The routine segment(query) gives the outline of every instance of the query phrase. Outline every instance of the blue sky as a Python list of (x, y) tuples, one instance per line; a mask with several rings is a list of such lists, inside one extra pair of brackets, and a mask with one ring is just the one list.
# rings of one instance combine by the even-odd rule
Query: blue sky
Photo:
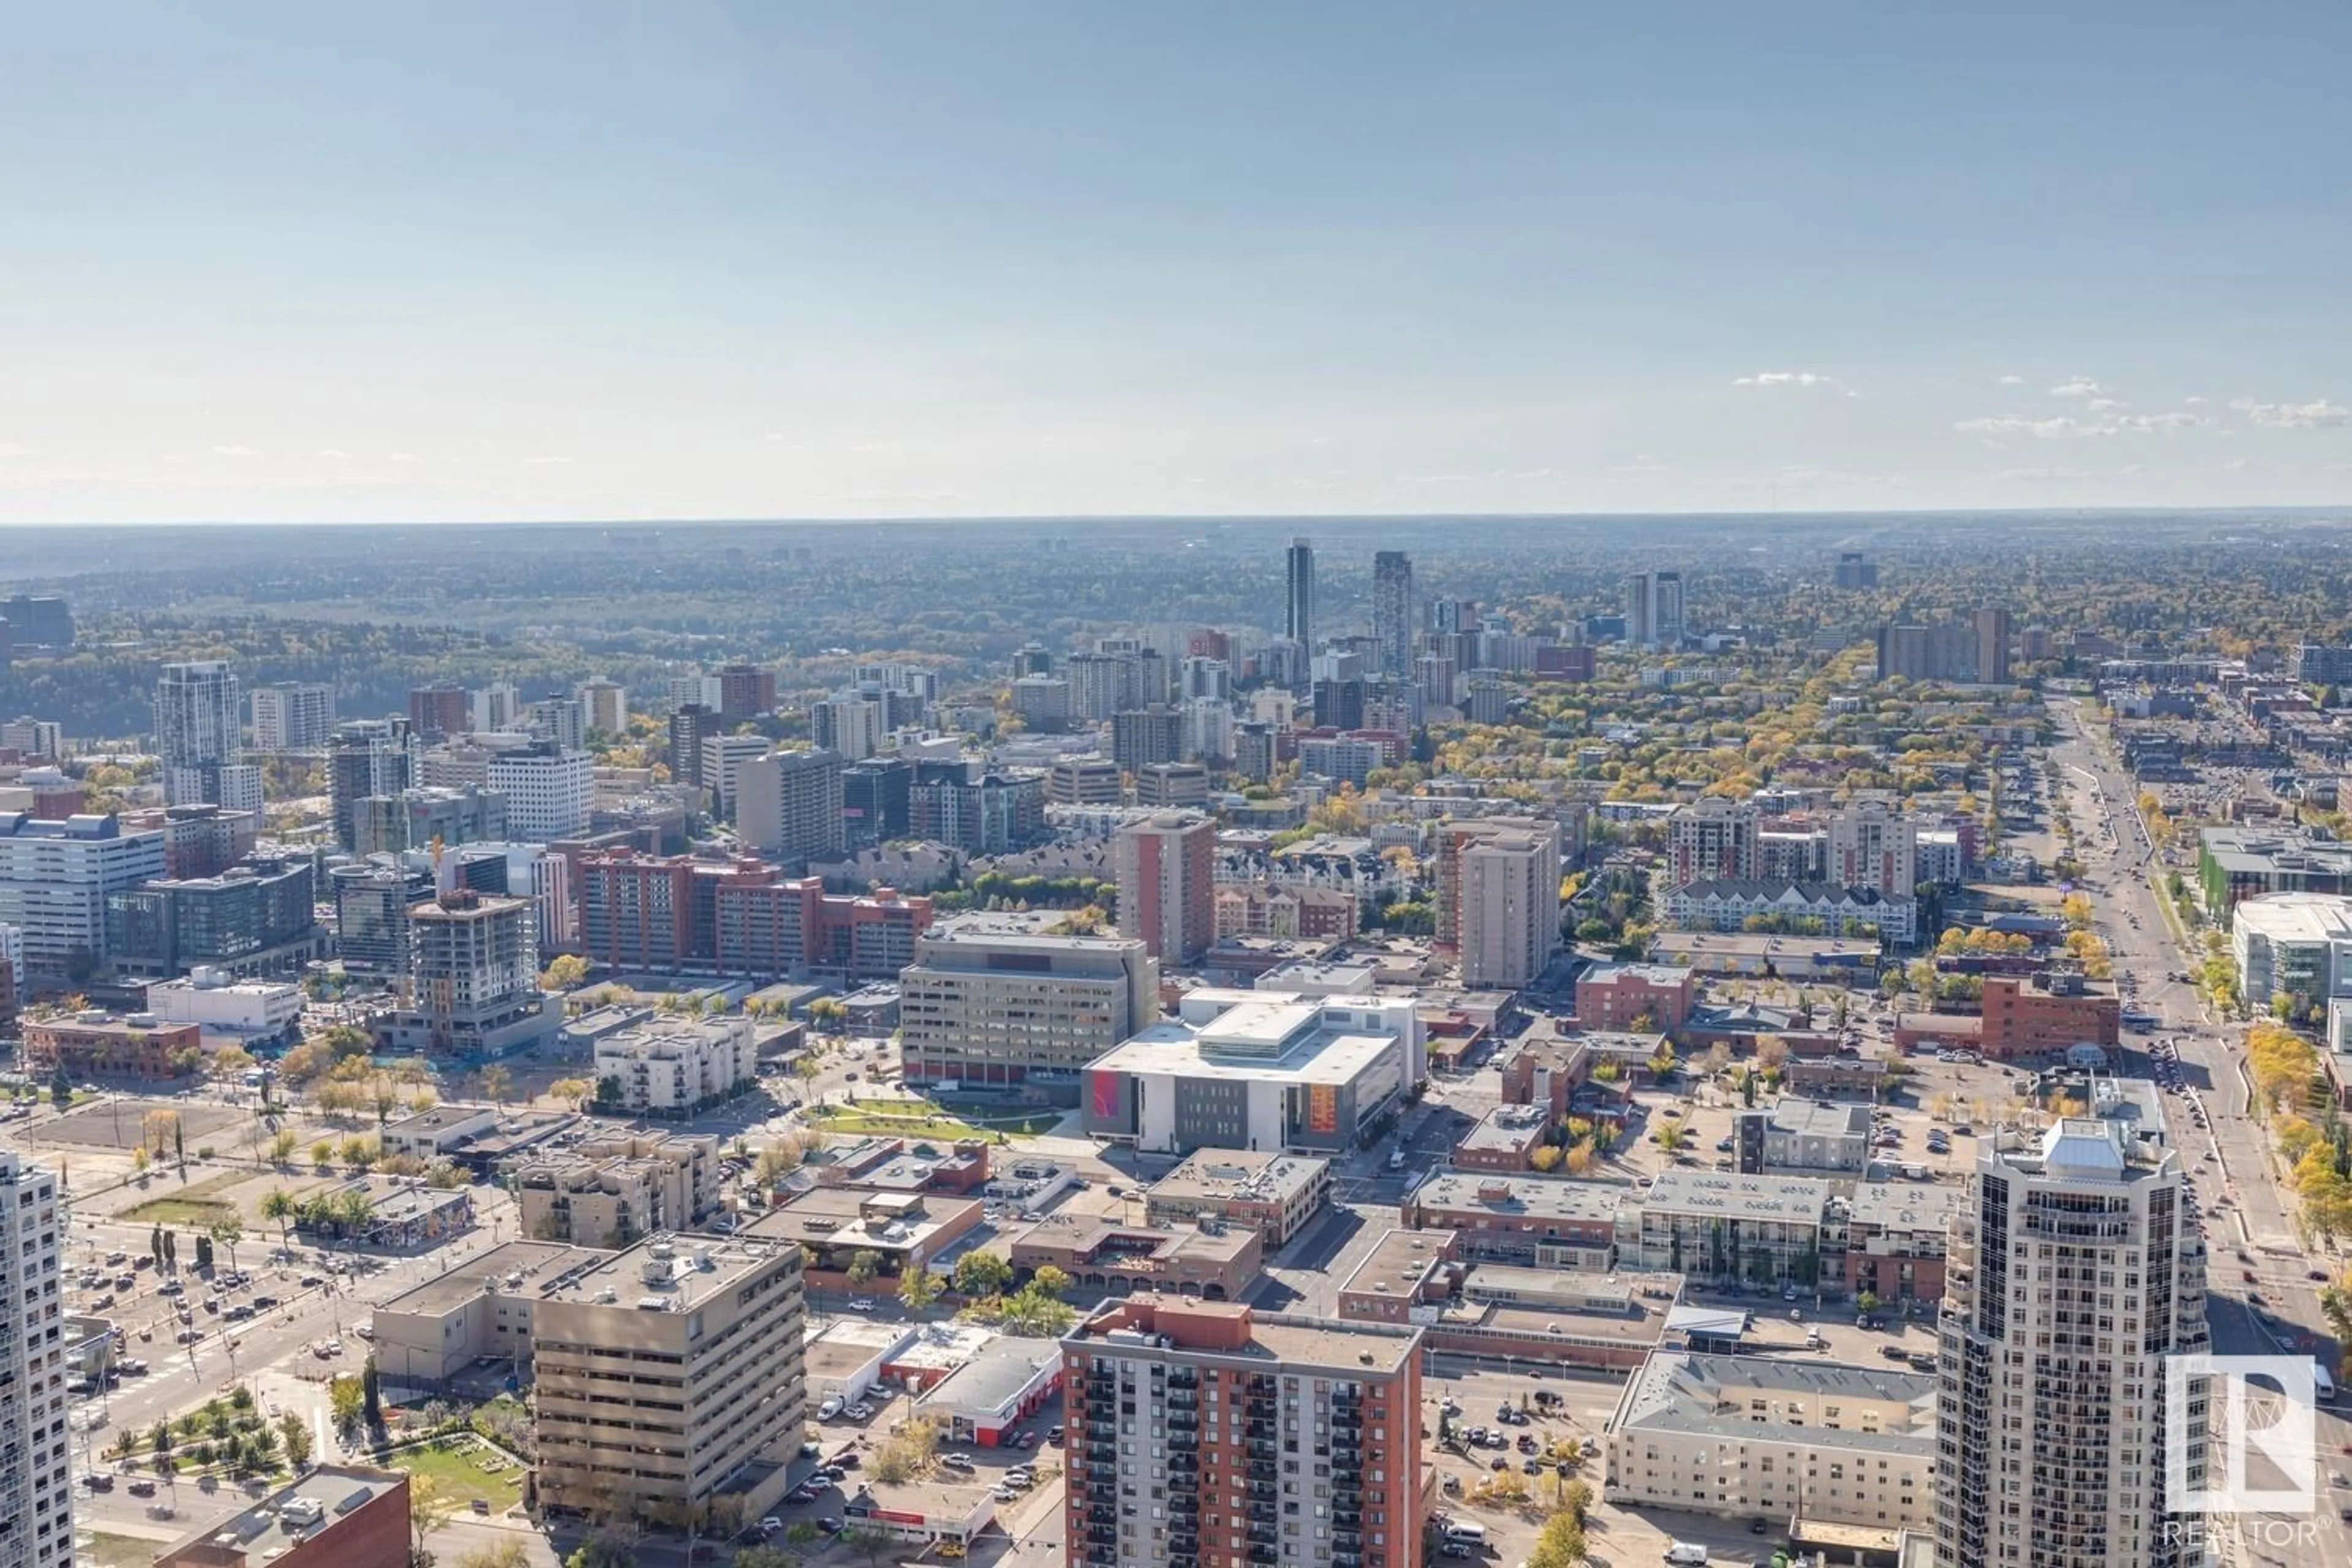
[(21, 5), (0, 22), (0, 522), (1780, 509), (2352, 502), (2351, 7), (2329, 4), (1802, 5)]

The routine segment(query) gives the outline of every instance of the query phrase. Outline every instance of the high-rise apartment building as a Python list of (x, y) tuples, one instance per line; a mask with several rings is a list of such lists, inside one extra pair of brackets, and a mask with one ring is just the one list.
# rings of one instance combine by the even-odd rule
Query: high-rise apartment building
[(1181, 761), (1184, 754), (1184, 724), (1182, 712), (1160, 703), (1119, 712), (1113, 717), (1113, 759), (1121, 770), (1132, 773), (1152, 764)]
[(1999, 606), (1979, 607), (1973, 618), (1976, 642), (1975, 679), (1981, 683), (2004, 683), (2009, 680), (2012, 641), (2012, 612)]
[(413, 731), (425, 742), (437, 741), (466, 733), (470, 726), (471, 693), (464, 687), (453, 682), (442, 682), (411, 689), (408, 694), (409, 721)]
[(884, 703), (850, 693), (840, 693), (810, 705), (810, 738), (817, 747), (837, 752), (846, 762), (858, 762), (875, 756), (881, 749), (886, 731)]
[(875, 845), (907, 836), (910, 819), (910, 793), (914, 773), (913, 765), (903, 758), (874, 758), (844, 766), (843, 774), (845, 834), (848, 844)]
[(1533, 983), (1548, 966), (1559, 947), (1560, 826), (1555, 821), (1509, 816), (1448, 822), (1439, 826), (1437, 942), (1455, 953), (1464, 986), (1515, 990)]
[(903, 1058), (908, 1082), (1002, 1085), (1030, 1084), (1068, 1103), (1076, 1100), (1082, 1068), (1157, 1017), (1159, 966), (1139, 941), (1125, 938), (1041, 935), (973, 917), (934, 929), (916, 941), (914, 961), (900, 975)]
[(719, 734), (708, 737), (703, 743), (702, 769), (703, 786), (709, 793), (714, 816), (732, 819), (739, 805), (740, 773), (744, 765), (764, 756), (772, 749), (771, 742), (759, 735)]
[(250, 780), (226, 772), (237, 767), (243, 739), (238, 679), (225, 661), (210, 660), (165, 664), (163, 668), (153, 702), (155, 737), (169, 805), (212, 803), (247, 809), (246, 795), (257, 795), (257, 773)]
[(731, 724), (772, 713), (777, 704), (775, 671), (751, 663), (735, 663), (722, 666), (716, 674), (719, 686), (719, 710), (722, 718)]
[(788, 1463), (797, 1458), (808, 1418), (803, 1355), (805, 1316), (802, 1248), (793, 1241), (750, 1235), (680, 1241), (657, 1234), (616, 1255), (604, 1255), (540, 1285), (531, 1311), (538, 1458), (536, 1484), (542, 1505), (647, 1521), (712, 1502), (729, 1484), (748, 1476), (770, 1478), (769, 1489), (747, 1495), (754, 1512), (778, 1500)]
[(472, 731), (485, 735), (517, 730), (520, 719), (521, 706), (520, 690), (510, 682), (495, 682), (470, 694), (468, 721)]
[(40, 820), (22, 813), (0, 813), (0, 922), (21, 930), (27, 972), (47, 984), (75, 978), (103, 961), (107, 952), (109, 896), (165, 875), (165, 833), (161, 829), (124, 833), (115, 816), (77, 816), (62, 821)]
[(1629, 582), (1626, 605), (1627, 642), (1643, 648), (1671, 649), (1680, 647), (1686, 630), (1683, 579), (1679, 572), (1654, 571), (1635, 574)]
[(63, 1325), (62, 1239), (66, 1223), (55, 1177), (46, 1168), (26, 1163), (16, 1152), (0, 1150), (0, 1288), (6, 1291), (7, 1310), (0, 1314), (0, 1561), (27, 1568), (69, 1568), (74, 1560), (74, 1528)]
[(434, 876), (429, 868), (405, 866), (389, 856), (364, 863), (334, 866), (328, 873), (337, 916), (336, 946), (347, 972), (404, 985), (411, 981), (414, 946), (411, 910), (434, 894)]
[(1834, 584), (1838, 589), (1850, 591), (1875, 588), (1878, 579), (1877, 564), (1861, 551), (1841, 552), (1834, 571)]
[(1412, 671), (1414, 651), (1415, 616), (1412, 564), (1406, 552), (1382, 550), (1375, 554), (1372, 595), (1372, 637), (1381, 674), (1402, 677)]
[(740, 837), (760, 852), (787, 861), (838, 858), (845, 851), (843, 758), (824, 749), (803, 749), (747, 760), (739, 764), (736, 819)]
[(1882, 626), (1877, 641), (1880, 678), (1933, 681), (1975, 681), (1978, 678), (1980, 637), (1975, 626), (1947, 623), (1927, 625), (1895, 621)]
[(335, 722), (335, 700), (332, 688), (322, 684), (283, 682), (255, 689), (251, 694), (253, 744), (257, 752), (278, 752), (316, 750), (323, 746)]
[(218, 968), (241, 978), (291, 976), (325, 953), (325, 933), (317, 920), (314, 863), (303, 858), (256, 861), (228, 868), (215, 876), (153, 880), (107, 894), (107, 954), (123, 973), (151, 978), (173, 978), (200, 966)]
[(2060, 1118), (2041, 1132), (2001, 1128), (1985, 1139), (1949, 1240), (1940, 1326), (1936, 1542), (1938, 1568), (2179, 1568), (2204, 1561), (2203, 1521), (2182, 1518), (2167, 1494), (2167, 1458), (2179, 1456), (2193, 1477), (2205, 1471), (2204, 1402), (2193, 1399), (2181, 1429), (2168, 1429), (2168, 1358), (2208, 1349), (2204, 1245), (2188, 1198), (2182, 1154), (2168, 1144), (2160, 1096), (2147, 1082), (2100, 1080), (2088, 1114)]
[(515, 839), (537, 843), (580, 837), (590, 826), (593, 795), (593, 763), (588, 754), (543, 740), (527, 746), (499, 752), (488, 764), (486, 784), (506, 797), (509, 831)]
[(1216, 828), (1213, 819), (1190, 812), (1165, 812), (1125, 826), (1113, 841), (1112, 863), (1118, 891), (1117, 922), (1120, 934), (1141, 941), (1152, 957), (1171, 967), (1197, 961), (1216, 940), (1213, 878)]
[(1069, 1568), (1417, 1568), (1422, 1560), (1420, 1329), (1256, 1314), (1244, 1304), (1165, 1299), (1106, 1303), (1062, 1341), (1068, 1483), (1066, 1500), (1066, 1563)]
[(1754, 803), (1708, 795), (1677, 809), (1667, 823), (1667, 887), (1677, 888), (1697, 881), (1755, 880), (1761, 876), (1760, 814)]
[(0, 749), (16, 751), (25, 757), (60, 760), (65, 754), (65, 741), (61, 722), (26, 716), (0, 723)]
[(1840, 887), (1871, 889), (1890, 899), (1910, 900), (1917, 886), (1917, 823), (1882, 801), (1863, 801), (1850, 805), (1832, 819), (1826, 831), (1825, 879)]
[(625, 687), (607, 679), (595, 678), (583, 683), (576, 689), (575, 697), (583, 707), (586, 726), (591, 731), (617, 736), (625, 731), (629, 718)]
[(1303, 536), (1293, 540), (1286, 553), (1285, 637), (1310, 655), (1314, 652), (1315, 588), (1315, 556), (1311, 542)]
[(668, 718), (668, 764), (673, 783), (703, 788), (702, 762), (705, 741), (725, 732), (727, 726), (715, 708), (698, 703), (687, 703), (675, 708)]
[(584, 704), (576, 699), (553, 694), (524, 703), (518, 719), (522, 731), (535, 738), (552, 742), (567, 750), (583, 750), (588, 727)]
[(461, 888), (416, 905), (409, 912), (411, 952), (411, 1005), (395, 1013), (384, 1029), (391, 1049), (440, 1054), (503, 1055), (536, 1043), (561, 1023), (561, 1001), (540, 992), (537, 909), (530, 899), (482, 895)]
[(406, 725), (397, 719), (352, 721), (334, 726), (327, 741), (327, 763), (333, 828), (337, 843), (346, 849), (355, 848), (359, 802), (371, 797), (397, 796), (416, 784), (417, 754)]

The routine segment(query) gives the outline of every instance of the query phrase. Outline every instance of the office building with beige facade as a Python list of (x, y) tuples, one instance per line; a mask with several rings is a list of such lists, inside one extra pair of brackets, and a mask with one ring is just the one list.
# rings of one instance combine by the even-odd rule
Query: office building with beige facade
[(618, 1134), (527, 1160), (516, 1168), (513, 1181), (525, 1237), (595, 1247), (620, 1247), (660, 1230), (683, 1228), (701, 1222), (719, 1208), (719, 1140), (708, 1135), (650, 1136)]
[(1141, 941), (1122, 937), (1051, 936), (1011, 921), (982, 917), (942, 923), (916, 942), (915, 962), (900, 973), (900, 1025), (906, 1079), (909, 1084), (1017, 1086), (1039, 1089), (1059, 1103), (1076, 1103), (1083, 1068), (1157, 1018), (1160, 969)]
[(801, 1248), (778, 1239), (741, 1236), (723, 1239), (660, 1236), (539, 1284), (533, 1302), (538, 1498), (541, 1506), (577, 1510), (593, 1516), (646, 1521), (681, 1506), (709, 1505), (757, 1519), (782, 1493), (787, 1468), (804, 1438), (807, 1415), (803, 1359), (805, 1309)]

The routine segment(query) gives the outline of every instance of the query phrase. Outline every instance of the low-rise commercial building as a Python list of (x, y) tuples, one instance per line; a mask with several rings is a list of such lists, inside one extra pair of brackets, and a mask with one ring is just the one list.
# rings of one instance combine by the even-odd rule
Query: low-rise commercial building
[(72, 1014), (24, 1021), (22, 1058), (28, 1072), (45, 1076), (62, 1068), (71, 1075), (122, 1075), (152, 1078), (185, 1076), (202, 1068), (201, 1029), (194, 1024), (166, 1024), (152, 1014), (115, 1015), (93, 1008)]
[(1345, 1321), (1420, 1326), (1431, 1352), (1530, 1361), (1598, 1371), (1625, 1371), (1638, 1365), (1662, 1341), (1668, 1317), (1680, 1299), (1682, 1281), (1675, 1277), (1630, 1276), (1589, 1269), (1528, 1268), (1503, 1263), (1477, 1262), (1462, 1254), (1459, 1232), (1437, 1230), (1392, 1230), (1384, 1235), (1340, 1289), (1337, 1313)]
[(1937, 1375), (1780, 1357), (1719, 1355), (1663, 1351), (1652, 1356), (1627, 1385), (1604, 1430), (1607, 1499), (1621, 1507), (1666, 1509), (1738, 1520), (1762, 1518), (1791, 1531), (1801, 1522), (1866, 1530), (1890, 1549), (1898, 1531), (1932, 1523), (1936, 1458)]
[(194, 1024), (206, 1036), (224, 1037), (249, 1047), (291, 1043), (298, 1034), (305, 999), (299, 985), (279, 982), (235, 980), (225, 971), (207, 966), (195, 969), (189, 977), (151, 984), (146, 990), (147, 1010), (163, 1024)]
[(698, 1224), (718, 1209), (719, 1198), (719, 1141), (710, 1135), (636, 1136), (625, 1134), (593, 1140), (568, 1150), (531, 1156), (514, 1166), (513, 1181), (523, 1234), (538, 1239), (598, 1247), (620, 1247), (659, 1231), (681, 1229)]
[(223, 1521), (216, 1520), (156, 1552), (152, 1568), (409, 1568), (410, 1550), (409, 1477), (402, 1471), (322, 1465)]
[(1811, 937), (1746, 932), (1664, 931), (1654, 936), (1652, 951), (1661, 960), (1699, 973), (1875, 985), (1883, 950), (1880, 942), (1854, 938)]
[(1406, 1228), (1457, 1231), (1460, 1256), (1466, 1259), (1561, 1268), (1607, 1269), (1614, 1264), (1620, 1207), (1633, 1196), (1632, 1189), (1607, 1183), (1538, 1176), (1441, 1171), (1425, 1178), (1408, 1192), (1400, 1207), (1400, 1223)]
[(2256, 896), (2237, 903), (2231, 914), (2231, 941), (2242, 995), (2254, 1007), (2269, 1007), (2273, 997), (2286, 997), (2300, 1011), (2352, 991), (2352, 897), (2320, 893), (2294, 892)]
[(1712, 1281), (1811, 1286), (1836, 1268), (1834, 1255), (1843, 1247), (1842, 1220), (1833, 1247), (1829, 1244), (1831, 1184), (1817, 1178), (1667, 1170), (1655, 1177), (1647, 1192), (1629, 1195), (1618, 1209), (1616, 1234), (1618, 1261), (1623, 1268), (1683, 1274)]
[(1603, 964), (1586, 971), (1576, 982), (1576, 1014), (1578, 1025), (1588, 1030), (1622, 1031), (1645, 1029), (1669, 1033), (1680, 1028), (1692, 1007), (1696, 991), (1695, 973), (1686, 966), (1656, 964)]
[(520, 1239), (454, 1261), (446, 1271), (376, 1307), (370, 1321), (371, 1349), (384, 1385), (401, 1395), (443, 1392), (465, 1371), (485, 1362), (504, 1363), (510, 1372), (528, 1365), (531, 1355), (532, 1309), (537, 1285), (608, 1256), (586, 1248)]
[(1176, 1169), (1150, 1186), (1145, 1194), (1147, 1216), (1153, 1225), (1187, 1223), (1206, 1215), (1261, 1232), (1267, 1252), (1277, 1250), (1323, 1211), (1329, 1200), (1332, 1182), (1330, 1162), (1322, 1158), (1261, 1151), (1201, 1150), (1188, 1156)]
[(1261, 1232), (1211, 1217), (1162, 1227), (1127, 1226), (1099, 1215), (1056, 1213), (1041, 1220), (1012, 1237), (1008, 1255), (1016, 1270), (1033, 1272), (1048, 1265), (1060, 1268), (1083, 1289), (1127, 1293), (1154, 1291), (1213, 1300), (1238, 1300), (1261, 1271), (1267, 1247)]
[(1830, 1103), (1785, 1095), (1769, 1108), (1742, 1110), (1734, 1115), (1733, 1135), (1738, 1170), (1746, 1174), (1862, 1174), (1870, 1164), (1870, 1109), (1854, 1103)]
[(677, 1505), (730, 1507), (755, 1520), (780, 1498), (806, 1429), (803, 1251), (776, 1238), (740, 1235), (725, 1239), (655, 1237), (540, 1285), (533, 1310), (539, 1505), (655, 1521)]
[(1062, 1352), (1058, 1342), (1006, 1335), (994, 1338), (981, 1353), (922, 1392), (916, 1401), (916, 1413), (940, 1421), (946, 1442), (992, 1447), (1000, 1446), (1020, 1422), (1036, 1414), (1059, 1393), (1063, 1379)]
[(1059, 1103), (1076, 1103), (1083, 1068), (1158, 1016), (1159, 967), (1140, 941), (1121, 937), (1052, 936), (986, 918), (954, 921), (932, 930), (916, 943), (915, 960), (899, 976), (899, 1020), (905, 1076), (909, 1084), (1018, 1086), (1034, 1089)]
[(917, 1194), (869, 1192), (853, 1188), (820, 1186), (801, 1194), (753, 1223), (744, 1234), (795, 1242), (807, 1251), (810, 1281), (819, 1289), (845, 1289), (862, 1254), (869, 1254), (871, 1289), (889, 1291), (908, 1271), (924, 1270), (982, 1222), (983, 1204), (974, 1200)]
[(1488, 1112), (1464, 1135), (1452, 1152), (1452, 1163), (1457, 1170), (1508, 1173), (1533, 1170), (1537, 1150), (1550, 1146), (1551, 1121), (1545, 1108), (1537, 1105), (1504, 1104)]
[(2088, 991), (2079, 976), (2062, 973), (2028, 977), (1990, 976), (1984, 980), (1979, 1015), (1908, 1014), (1898, 1016), (1893, 1040), (1898, 1053), (1927, 1049), (1963, 1049), (1979, 1052), (1988, 1061), (2009, 1062), (2045, 1055), (2059, 1055), (2079, 1044), (2115, 1047), (2121, 1038), (2121, 1004), (2116, 994)]
[(1844, 1279), (1846, 1289), (1858, 1298), (1865, 1291), (1885, 1301), (1937, 1301), (1944, 1295), (1948, 1230), (1967, 1190), (1958, 1184), (1904, 1182), (1858, 1183), (1847, 1205)]

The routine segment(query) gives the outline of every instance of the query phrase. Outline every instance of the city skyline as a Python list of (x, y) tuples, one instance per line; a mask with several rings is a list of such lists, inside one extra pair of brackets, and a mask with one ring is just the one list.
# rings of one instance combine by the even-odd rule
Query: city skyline
[(924, 18), (820, 13), (433, 8), (367, 17), (258, 5), (200, 16), (144, 5), (97, 30), (68, 11), (25, 19), (0, 137), (43, 151), (0, 172), (17, 226), (5, 326), (16, 374), (0, 393), (0, 523), (1800, 510), (2338, 502), (2352, 477), (2352, 386), (2332, 350), (2350, 323), (2331, 266), (2352, 225), (2331, 154), (2352, 126), (2328, 73), (2352, 24), (2335, 8), (2268, 27), (2189, 5), (1843, 17), (1374, 12), (1138, 16), (1033, 5)]

